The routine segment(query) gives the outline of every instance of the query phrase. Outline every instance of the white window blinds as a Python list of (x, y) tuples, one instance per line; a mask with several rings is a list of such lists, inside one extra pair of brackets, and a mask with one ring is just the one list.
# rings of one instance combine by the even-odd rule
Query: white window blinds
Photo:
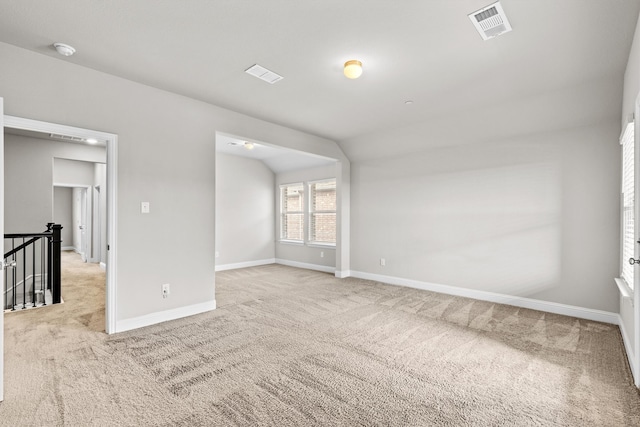
[(622, 152), (622, 231), (622, 247), (621, 276), (632, 290), (634, 283), (634, 266), (629, 263), (629, 259), (634, 257), (634, 211), (635, 207), (634, 192), (634, 122), (630, 122), (627, 126), (621, 138)]

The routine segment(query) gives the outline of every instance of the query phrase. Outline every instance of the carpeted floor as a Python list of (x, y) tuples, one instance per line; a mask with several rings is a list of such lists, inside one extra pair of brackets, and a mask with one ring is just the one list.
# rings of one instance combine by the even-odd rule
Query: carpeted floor
[(63, 305), (5, 315), (5, 401), (0, 404), (0, 425), (23, 426), (258, 426), (440, 426), (640, 426), (640, 396), (634, 388), (617, 326), (354, 279), (336, 279), (328, 274), (275, 265), (217, 273), (217, 311), (112, 336), (104, 335), (104, 276), (98, 266), (82, 263), (71, 254), (65, 254)]

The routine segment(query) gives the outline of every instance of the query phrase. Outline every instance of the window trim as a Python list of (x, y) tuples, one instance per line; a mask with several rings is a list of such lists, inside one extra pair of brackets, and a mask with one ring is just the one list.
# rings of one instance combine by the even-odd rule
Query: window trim
[[(337, 225), (338, 217), (338, 211), (337, 207), (338, 199), (338, 181), (337, 177), (326, 178), (306, 181), (296, 181), (278, 184), (279, 191), (278, 226), (278, 235), (277, 242), (283, 244), (295, 246), (304, 246), (312, 248), (331, 249), (336, 249), (338, 237), (338, 229)], [(310, 217), (311, 213), (310, 208), (311, 201), (310, 196), (310, 185), (324, 182), (336, 182), (336, 234), (335, 238), (336, 242), (331, 243), (310, 241), (310, 237)], [(304, 212), (291, 212), (294, 213), (303, 213), (303, 240), (286, 239), (282, 237), (283, 225), (283, 205), (284, 201), (282, 189), (288, 187), (297, 185), (302, 185), (306, 194), (303, 193), (303, 202)], [(326, 211), (331, 213), (332, 211)]]
[[(307, 200), (308, 216), (307, 234), (306, 245), (312, 247), (322, 247), (335, 248), (337, 240), (337, 178), (326, 178), (324, 179), (307, 181), (308, 196)], [(311, 229), (312, 225), (311, 216), (316, 213), (334, 213), (336, 220), (336, 227), (334, 239), (334, 242), (323, 242), (312, 240), (310, 239), (313, 234)], [(312, 210), (311, 187), (315, 184), (321, 184), (324, 183), (334, 183), (336, 195), (336, 210), (318, 210), (314, 211)]]
[[(305, 182), (291, 182), (293, 183), (280, 184), (279, 187), (280, 194), (279, 215), (280, 226), (279, 227), (279, 237), (278, 241), (284, 243), (300, 245), (304, 244), (306, 240), (305, 231), (306, 215), (304, 207), (305, 207)], [(302, 211), (292, 211), (284, 212), (284, 203), (283, 190), (287, 187), (301, 186), (303, 192), (302, 197), (303, 199), (301, 203)], [(285, 222), (284, 217), (288, 214), (302, 214), (303, 221), (302, 226), (302, 239), (292, 239), (283, 237), (284, 227)]]

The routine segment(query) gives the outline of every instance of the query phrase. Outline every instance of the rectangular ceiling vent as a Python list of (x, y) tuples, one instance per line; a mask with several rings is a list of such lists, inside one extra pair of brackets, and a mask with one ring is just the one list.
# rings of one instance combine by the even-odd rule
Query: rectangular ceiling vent
[(66, 135), (57, 134), (51, 133), (49, 138), (56, 139), (67, 141), (78, 142), (87, 142), (86, 139), (78, 137)]
[(257, 64), (256, 64), (245, 70), (245, 72), (266, 82), (270, 84), (273, 84), (283, 79), (283, 77)]
[(499, 1), (494, 3), (468, 15), (468, 16), (484, 40), (487, 40), (512, 30), (511, 26)]

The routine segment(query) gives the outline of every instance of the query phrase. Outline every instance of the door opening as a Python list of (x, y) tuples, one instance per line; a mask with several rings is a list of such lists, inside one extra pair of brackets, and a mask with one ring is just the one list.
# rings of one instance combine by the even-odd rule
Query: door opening
[[(117, 247), (117, 147), (117, 135), (109, 133), (22, 118), (11, 116), (3, 116), (4, 122), (3, 130), (12, 132), (16, 131), (20, 134), (59, 135), (78, 138), (85, 141), (92, 138), (103, 142), (106, 147), (106, 160), (105, 169), (106, 181), (100, 184), (102, 190), (106, 208), (106, 227), (103, 245), (107, 249), (101, 254), (106, 272), (105, 332), (109, 334), (117, 332), (116, 327), (116, 283), (117, 259), (116, 255)], [(91, 188), (95, 185), (90, 185), (85, 188), (84, 196), (85, 216), (84, 226), (85, 236), (85, 256), (91, 259), (91, 255), (87, 253), (86, 245), (93, 233), (88, 232), (90, 227), (86, 213), (87, 199), (91, 198), (92, 192), (86, 189)]]

